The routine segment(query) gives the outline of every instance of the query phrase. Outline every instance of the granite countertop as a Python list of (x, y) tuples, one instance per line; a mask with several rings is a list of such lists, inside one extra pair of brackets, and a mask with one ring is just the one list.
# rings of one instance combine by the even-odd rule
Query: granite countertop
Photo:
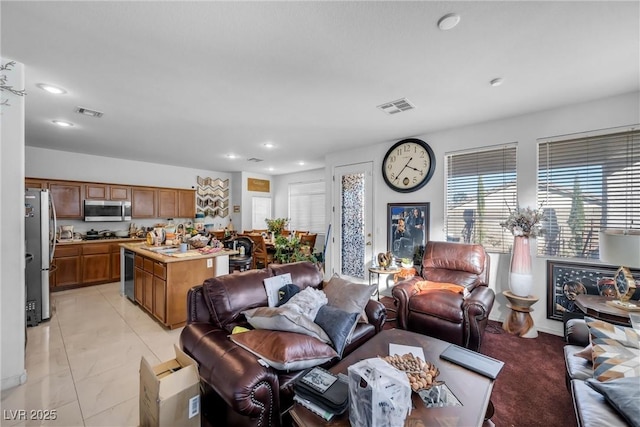
[(142, 238), (135, 238), (127, 237), (125, 238), (108, 238), (89, 240), (76, 239), (72, 240), (57, 240), (56, 245), (92, 244), (97, 243), (112, 243), (135, 242), (140, 242), (146, 240)]
[[(195, 249), (189, 250), (182, 254), (177, 247), (171, 246), (158, 247), (154, 246), (149, 246), (144, 242), (131, 242), (127, 243), (121, 242), (120, 246), (133, 252), (164, 263), (169, 263), (202, 259), (238, 254), (240, 252), (229, 249), (223, 249), (217, 252), (209, 253), (202, 253)], [(167, 254), (157, 252), (157, 250), (171, 250), (173, 249), (177, 249), (175, 252)]]

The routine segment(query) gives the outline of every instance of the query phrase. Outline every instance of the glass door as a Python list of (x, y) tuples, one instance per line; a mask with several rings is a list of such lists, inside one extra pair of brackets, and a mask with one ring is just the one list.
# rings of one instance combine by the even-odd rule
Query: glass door
[(334, 204), (333, 223), (336, 229), (334, 241), (333, 261), (334, 271), (346, 279), (358, 282), (363, 282), (366, 276), (367, 264), (373, 257), (373, 245), (372, 238), (373, 222), (372, 218), (373, 206), (372, 179), (372, 162), (335, 167), (334, 192), (335, 197)]

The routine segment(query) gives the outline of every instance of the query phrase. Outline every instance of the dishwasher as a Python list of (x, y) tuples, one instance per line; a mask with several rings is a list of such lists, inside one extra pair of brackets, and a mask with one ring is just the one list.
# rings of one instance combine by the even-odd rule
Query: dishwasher
[(129, 250), (124, 249), (124, 292), (126, 297), (135, 303), (134, 286), (134, 275), (135, 253)]

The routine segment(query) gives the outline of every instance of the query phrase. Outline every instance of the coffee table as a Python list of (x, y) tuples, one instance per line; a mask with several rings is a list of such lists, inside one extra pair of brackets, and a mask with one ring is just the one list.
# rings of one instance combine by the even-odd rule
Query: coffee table
[[(444, 341), (423, 335), (398, 329), (390, 329), (381, 332), (361, 346), (340, 362), (330, 369), (330, 372), (347, 374), (347, 367), (363, 359), (388, 355), (389, 343), (423, 347), (426, 360), (433, 363), (441, 370), (437, 380), (445, 382), (449, 388), (463, 405), (438, 408), (427, 408), (416, 393), (412, 393), (412, 400), (413, 408), (404, 425), (421, 425), (482, 426), (489, 404), (494, 381), (488, 378), (462, 367), (439, 358), (440, 354), (451, 344)], [(334, 418), (330, 421), (326, 421), (296, 402), (290, 412), (295, 425), (300, 427), (323, 426), (350, 426), (348, 412)]]

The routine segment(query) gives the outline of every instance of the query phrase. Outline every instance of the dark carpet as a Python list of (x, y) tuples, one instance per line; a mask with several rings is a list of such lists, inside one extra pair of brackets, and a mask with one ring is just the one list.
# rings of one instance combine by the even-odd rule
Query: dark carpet
[[(490, 321), (483, 337), (481, 353), (502, 361), (506, 364), (495, 381), (491, 399), (495, 408), (495, 412), (491, 420), (497, 427), (544, 426), (556, 425), (575, 426), (576, 422), (571, 396), (565, 385), (565, 371), (563, 349), (565, 343), (562, 337), (541, 333), (534, 339), (525, 339), (506, 333), (499, 322)], [(393, 298), (384, 297), (380, 300), (389, 308), (393, 308)], [(385, 329), (395, 327), (395, 321), (385, 323)], [(389, 313), (389, 317), (395, 317), (395, 313)]]

